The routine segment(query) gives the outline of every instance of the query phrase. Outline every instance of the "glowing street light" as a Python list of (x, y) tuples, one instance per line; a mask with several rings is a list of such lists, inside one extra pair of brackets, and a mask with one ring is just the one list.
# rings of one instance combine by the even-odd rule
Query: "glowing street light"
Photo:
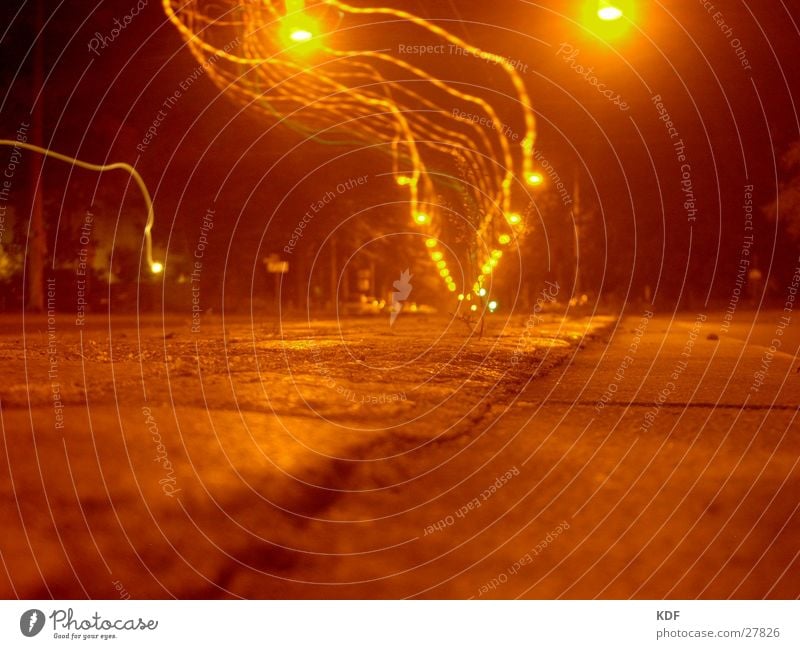
[(598, 16), (601, 20), (608, 21), (612, 21), (619, 20), (623, 15), (623, 11), (617, 6), (609, 2), (601, 0), (597, 11)]
[(582, 11), (582, 21), (590, 34), (602, 41), (610, 41), (619, 39), (629, 34), (633, 25), (637, 22), (640, 9), (639, 5), (648, 5), (640, 1), (632, 0), (583, 0)]
[[(284, 39), (288, 41), (290, 45), (303, 45), (306, 47), (313, 45), (309, 42), (314, 39), (319, 30), (317, 23), (305, 13), (305, 0), (287, 0), (285, 4), (286, 8), (286, 15), (282, 20), (282, 27), (281, 31)], [(305, 51), (304, 48), (300, 51)]]
[(300, 43), (309, 41), (313, 38), (313, 34), (309, 31), (305, 29), (299, 28), (290, 33), (289, 38), (293, 41)]
[(159, 262), (155, 261), (151, 264), (150, 268), (152, 273), (154, 274), (158, 274), (162, 272), (164, 268), (163, 264)]
[(528, 184), (535, 187), (543, 184), (544, 178), (542, 174), (538, 172), (534, 172), (528, 175), (527, 180)]

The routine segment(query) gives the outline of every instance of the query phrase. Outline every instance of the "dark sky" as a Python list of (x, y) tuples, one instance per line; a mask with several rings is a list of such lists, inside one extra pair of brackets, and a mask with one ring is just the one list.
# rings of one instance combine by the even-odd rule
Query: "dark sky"
[[(578, 173), (583, 207), (594, 215), (584, 231), (595, 251), (593, 278), (605, 281), (604, 290), (641, 293), (645, 285), (686, 306), (712, 298), (724, 300), (731, 290), (741, 249), (745, 185), (752, 185), (756, 207), (774, 200), (780, 156), (799, 135), (795, 98), (799, 82), (800, 7), (796, 1), (636, 2), (633, 26), (605, 42), (587, 29), (584, 0), (535, 2), (454, 0), (441, 2), (395, 2), (390, 4), (437, 20), (471, 42), (520, 62), (539, 122), (538, 148), (569, 184)], [(166, 117), (143, 154), (136, 149), (170, 93), (198, 66), (156, 0), (152, 0), (115, 40), (94, 54), (87, 48), (96, 33), (105, 34), (137, 4), (132, 0), (44, 2), (45, 143), (89, 160), (133, 160), (154, 193), (158, 215), (156, 242), (163, 251), (169, 238), (170, 254), (183, 254), (193, 246), (202, 215), (215, 200), (218, 207), (217, 242), (209, 258), (222, 265), (229, 254), (254, 256), (274, 208), (294, 181), (341, 151), (326, 146), (307, 147), (268, 170), (299, 137), (287, 129), (272, 129), (267, 118), (239, 106), (205, 78), (198, 79)], [(2, 9), (2, 135), (10, 138), (31, 108), (31, 51), (35, 30), (35, 3), (5, 3)], [(275, 216), (265, 239), (282, 241), (321, 182), (373, 168), (374, 160), (351, 155), (337, 165), (324, 165)], [(796, 246), (756, 209), (758, 264), (780, 284), (797, 256)], [(48, 182), (66, 206), (91, 192), (93, 179), (79, 174), (67, 184), (68, 171), (47, 164)], [(572, 59), (626, 101), (625, 112), (608, 100), (557, 51), (563, 43), (578, 54)], [(433, 75), (470, 81), (470, 68), (442, 59), (429, 61)], [(675, 142), (683, 140), (694, 202), (690, 221)], [(659, 94), (679, 136), (672, 139), (653, 102)], [(387, 42), (415, 36), (399, 28), (371, 34)], [(101, 181), (107, 195), (125, 191), (126, 179)], [(498, 102), (512, 126), (517, 118), (511, 102)], [(131, 190), (125, 213), (136, 219), (137, 198)], [(503, 81), (486, 72), (480, 83), (502, 85)]]

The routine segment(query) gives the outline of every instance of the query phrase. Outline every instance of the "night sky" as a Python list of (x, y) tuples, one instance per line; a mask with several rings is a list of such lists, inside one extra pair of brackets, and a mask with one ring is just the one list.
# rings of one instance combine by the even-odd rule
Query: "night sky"
[[(785, 178), (779, 160), (799, 134), (796, 107), (799, 6), (790, 2), (637, 2), (633, 26), (603, 43), (585, 16), (583, 2), (396, 2), (390, 4), (442, 22), (457, 35), (519, 63), (539, 122), (536, 148), (572, 190), (576, 172), (579, 176), (585, 259), (583, 288), (604, 296), (640, 299), (648, 286), (657, 301), (684, 307), (725, 301), (732, 288), (742, 242), (745, 189), (753, 185), (756, 263), (779, 290), (795, 266), (797, 245), (784, 235), (783, 224), (761, 210), (774, 201), (779, 180)], [(90, 52), (93, 38), (110, 36), (115, 23), (137, 6), (130, 0), (110, 0), (96, 3), (44, 2), (44, 90), (44, 143), (53, 149), (95, 161), (129, 161), (147, 181), (156, 204), (155, 246), (167, 260), (166, 282), (185, 271), (180, 260), (192, 250), (205, 210), (216, 207), (213, 240), (205, 262), (220, 279), (225, 271), (230, 292), (247, 291), (257, 259), (279, 251), (300, 215), (326, 184), (388, 166), (386, 156), (315, 143), (239, 104), (206, 77), (156, 0), (150, 0), (116, 38)], [(101, 177), (50, 161), (45, 164), (46, 214), (51, 243), (57, 249), (53, 226), (58, 220), (60, 237), (78, 222), (93, 198), (109, 216), (109, 230), (120, 214), (119, 243), (140, 236), (143, 206), (124, 174)], [(30, 121), (35, 4), (3, 5), (3, 136), (12, 139), (20, 123)], [(554, 242), (551, 252), (560, 259), (548, 259), (547, 244), (571, 231), (569, 211), (556, 208), (542, 215), (523, 257), (523, 281), (540, 281), (524, 272), (564, 277), (574, 263)], [(461, 57), (415, 57), (436, 77), (507, 93), (506, 81)], [(342, 214), (375, 200), (376, 191), (390, 201), (394, 186), (376, 182), (327, 214), (324, 225), (298, 249), (296, 260), (315, 255), (320, 241)], [(426, 40), (411, 28), (371, 26), (335, 36), (366, 47), (392, 48)], [(511, 129), (519, 129), (511, 100), (498, 94), (497, 102)], [(591, 85), (593, 76), (625, 104), (625, 111)], [(183, 83), (188, 85), (175, 106), (164, 111), (164, 101)], [(24, 215), (28, 192), (19, 191), (10, 199)], [(690, 187), (681, 186), (683, 162), (690, 166)], [(157, 133), (142, 147), (152, 122), (158, 121)], [(380, 219), (402, 218), (387, 211)], [(248, 272), (231, 272), (242, 263)]]

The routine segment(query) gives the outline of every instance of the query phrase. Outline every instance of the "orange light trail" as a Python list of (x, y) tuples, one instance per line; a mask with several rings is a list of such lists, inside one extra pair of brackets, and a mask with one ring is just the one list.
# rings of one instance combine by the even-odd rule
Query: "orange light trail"
[[(516, 242), (525, 229), (518, 203), (531, 201), (525, 187), (536, 174), (531, 160), (537, 128), (527, 89), (515, 65), (507, 58), (472, 45), (438, 25), (404, 10), (385, 7), (358, 7), (339, 0), (323, 0), (313, 3), (302, 0), (222, 0), (214, 5), (214, 17), (205, 15), (202, 8), (213, 6), (200, 0), (162, 0), (164, 11), (217, 86), (237, 99), (276, 120), (284, 120), (313, 139), (324, 137), (369, 144), (386, 143), (398, 191), (406, 193), (410, 223), (425, 237), (427, 249), (450, 292), (457, 290), (447, 265), (457, 262), (440, 244), (443, 233), (441, 198), (442, 171), (432, 171), (443, 158), (453, 162), (449, 175), (464, 185), (477, 216), (471, 221), (476, 233), (469, 258), (463, 261), (465, 287), (481, 287), (500, 262), (494, 247), (498, 240), (505, 245)], [(436, 78), (421, 66), (391, 52), (398, 23), (420, 31), (429, 43), (457, 49), (475, 59), (501, 67), (514, 92), (520, 138), (504, 126), (492, 101), (496, 94), (474, 83), (470, 88)], [(388, 48), (379, 50), (347, 48), (356, 30), (381, 30)]]

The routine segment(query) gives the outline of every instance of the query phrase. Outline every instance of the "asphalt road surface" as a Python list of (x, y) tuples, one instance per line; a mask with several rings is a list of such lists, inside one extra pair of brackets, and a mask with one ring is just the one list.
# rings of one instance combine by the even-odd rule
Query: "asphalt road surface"
[(461, 322), (403, 313), (393, 328), (384, 318), (316, 322), (206, 318), (199, 333), (183, 318), (90, 319), (80, 328), (66, 316), (0, 321), (0, 399), (2, 515), (0, 593), (3, 597), (136, 598), (286, 597), (627, 598), (800, 597), (800, 459), (798, 326), (781, 326), (780, 312), (739, 313), (729, 328), (720, 314), (652, 315), (644, 308), (619, 317), (544, 313), (507, 322), (497, 314), (480, 340)]

